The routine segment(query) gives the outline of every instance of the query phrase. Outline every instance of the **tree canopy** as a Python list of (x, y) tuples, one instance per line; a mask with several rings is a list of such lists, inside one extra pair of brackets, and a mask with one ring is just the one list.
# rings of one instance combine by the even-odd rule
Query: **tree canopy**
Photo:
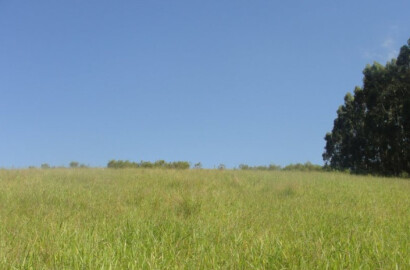
[(353, 94), (346, 94), (343, 105), (339, 107), (332, 131), (325, 135), (326, 144), (323, 156), (326, 166), (339, 170), (350, 170), (357, 173), (372, 173), (386, 175), (410, 174), (410, 38), (406, 45), (402, 47), (397, 59), (393, 59), (384, 66), (376, 62), (372, 65), (367, 65), (364, 71), (363, 87), (355, 87)]

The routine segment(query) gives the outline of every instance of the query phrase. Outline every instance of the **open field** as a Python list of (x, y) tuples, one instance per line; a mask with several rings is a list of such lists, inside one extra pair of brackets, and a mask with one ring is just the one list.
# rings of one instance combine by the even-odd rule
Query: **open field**
[(0, 170), (0, 269), (102, 269), (181, 269), (270, 269), (319, 268), (410, 269), (410, 180), (352, 176), (347, 174), (327, 173), (187, 170), (99, 169), (51, 169), (47, 170)]

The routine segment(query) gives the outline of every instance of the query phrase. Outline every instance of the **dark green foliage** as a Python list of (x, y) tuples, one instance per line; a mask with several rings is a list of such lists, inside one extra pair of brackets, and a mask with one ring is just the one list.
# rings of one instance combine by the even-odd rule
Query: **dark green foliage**
[(173, 162), (167, 163), (165, 167), (167, 168), (178, 169), (189, 169), (190, 167), (190, 163), (186, 161), (175, 161), (177, 162)]
[(80, 166), (79, 162), (73, 161), (69, 163), (70, 168), (78, 168)]
[(251, 168), (249, 165), (245, 164), (240, 164), (239, 167), (239, 169), (243, 170), (247, 170)]
[(42, 169), (47, 169), (51, 168), (49, 164), (45, 163), (41, 164), (41, 166)]
[(393, 59), (384, 66), (378, 63), (366, 66), (363, 72), (364, 80), (363, 88), (356, 87), (353, 97), (350, 93), (346, 95), (344, 105), (339, 107), (332, 132), (325, 135), (326, 144), (323, 156), (327, 167), (339, 170), (349, 170), (356, 173), (372, 173), (386, 175), (400, 175), (404, 173), (410, 173), (410, 38), (408, 44), (402, 47), (397, 60)]
[(80, 163), (76, 161), (73, 161), (69, 163), (69, 167), (72, 168), (88, 168), (88, 166), (86, 165), (81, 163), (80, 165)]
[(157, 168), (178, 169), (189, 169), (190, 167), (190, 163), (185, 161), (167, 162), (163, 160), (159, 160), (153, 163), (148, 161), (135, 162), (119, 160), (112, 160), (108, 162), (107, 167), (110, 168)]
[(271, 164), (266, 168), (269, 170), (280, 170), (281, 168), (279, 165)]

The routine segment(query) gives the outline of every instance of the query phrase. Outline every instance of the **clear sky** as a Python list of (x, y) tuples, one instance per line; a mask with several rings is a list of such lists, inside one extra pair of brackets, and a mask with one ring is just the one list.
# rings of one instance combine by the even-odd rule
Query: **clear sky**
[(93, 166), (105, 166), (110, 159), (188, 161), (212, 168), (220, 163), (232, 168), (242, 163), (257, 165), (274, 163), (281, 165), (308, 161), (321, 164), (325, 133), (331, 130), (338, 106), (342, 104), (345, 93), (362, 84), (362, 71), (366, 64), (378, 61), (385, 64), (388, 59), (395, 56), (410, 36), (410, 1), (360, 1), (262, 1), (256, 0), (208, 1), (124, 1), (44, 0), (28, 1), (0, 0), (0, 167), (22, 167), (44, 163), (57, 166), (65, 165), (74, 160)]

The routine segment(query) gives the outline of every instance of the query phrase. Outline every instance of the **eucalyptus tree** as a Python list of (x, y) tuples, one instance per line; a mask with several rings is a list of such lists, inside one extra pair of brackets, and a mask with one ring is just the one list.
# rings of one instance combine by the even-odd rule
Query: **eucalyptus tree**
[(372, 65), (368, 65), (364, 70), (363, 88), (356, 87), (353, 95), (349, 93), (345, 96), (344, 105), (339, 107), (332, 131), (325, 135), (326, 144), (323, 157), (327, 166), (334, 169), (343, 170), (349, 169), (354, 172), (376, 173), (387, 175), (398, 175), (402, 173), (410, 174), (410, 38), (408, 44), (402, 47), (397, 60), (393, 59), (384, 66), (376, 62)]

